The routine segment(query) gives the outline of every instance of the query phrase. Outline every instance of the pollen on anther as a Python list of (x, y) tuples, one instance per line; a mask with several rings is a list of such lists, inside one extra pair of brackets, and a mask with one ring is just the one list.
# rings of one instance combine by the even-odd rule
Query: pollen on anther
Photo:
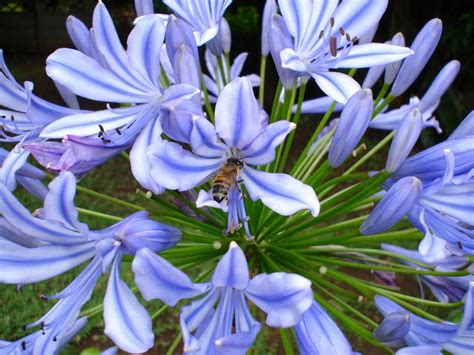
[(319, 38), (321, 39), (324, 35), (324, 31), (322, 29), (319, 34)]
[(337, 38), (334, 36), (332, 36), (329, 42), (330, 52), (333, 57), (336, 57), (337, 55)]
[(339, 29), (339, 32), (341, 36), (345, 35), (345, 31), (341, 26)]
[(330, 22), (331, 27), (334, 27), (335, 21), (334, 17), (331, 17)]

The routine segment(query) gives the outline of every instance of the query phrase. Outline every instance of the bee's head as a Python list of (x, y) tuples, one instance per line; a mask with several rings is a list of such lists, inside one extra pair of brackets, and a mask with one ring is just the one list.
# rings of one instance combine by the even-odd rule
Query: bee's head
[(229, 163), (235, 164), (238, 168), (242, 168), (244, 166), (244, 162), (242, 160), (232, 157), (227, 160), (228, 164)]

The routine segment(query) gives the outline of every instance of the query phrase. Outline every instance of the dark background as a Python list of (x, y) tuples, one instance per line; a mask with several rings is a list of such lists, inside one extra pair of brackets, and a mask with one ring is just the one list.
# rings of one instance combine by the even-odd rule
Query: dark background
[[(444, 96), (435, 116), (441, 121), (444, 133), (438, 136), (432, 129), (424, 133), (423, 141), (427, 146), (445, 138), (459, 123), (473, 107), (474, 95), (472, 85), (474, 74), (470, 68), (473, 61), (474, 4), (473, 0), (457, 0), (453, 1), (439, 0), (426, 1), (400, 0), (391, 0), (379, 27), (375, 41), (384, 42), (399, 31), (403, 33), (409, 45), (421, 27), (432, 18), (438, 17), (443, 20), (443, 34), (440, 43), (433, 56), (417, 81), (403, 96), (394, 102), (395, 107), (407, 102), (409, 97), (417, 94), (420, 98), (440, 69), (450, 60), (457, 59), (461, 62), (461, 71), (450, 90)], [(47, 99), (61, 103), (52, 83), (44, 72), (44, 62), (49, 53), (62, 46), (71, 46), (64, 24), (67, 16), (72, 13), (90, 26), (95, 0), (78, 1), (72, 0), (0, 0), (0, 48), (3, 48), (7, 63), (19, 81), (30, 80), (35, 83), (35, 93)], [(260, 14), (265, 1), (234, 0), (225, 15), (231, 25), (233, 36), (232, 54), (236, 55), (244, 50), (250, 53), (244, 72), (258, 72), (260, 52)], [(132, 0), (104, 0), (124, 41), (131, 28), (135, 14)], [(267, 102), (271, 102), (272, 86), (278, 80), (271, 68), (268, 72)], [(155, 11), (160, 12), (168, 12), (167, 7), (160, 1), (155, 1)], [(313, 85), (308, 94), (308, 98), (319, 96), (317, 88)], [(366, 70), (358, 70), (358, 82), (362, 82)]]

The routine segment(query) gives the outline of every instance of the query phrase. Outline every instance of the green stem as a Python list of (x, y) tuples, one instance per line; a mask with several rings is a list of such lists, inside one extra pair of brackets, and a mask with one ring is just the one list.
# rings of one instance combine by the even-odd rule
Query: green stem
[(391, 131), (387, 136), (369, 151), (360, 159), (348, 169), (344, 173), (343, 175), (347, 175), (351, 173), (364, 163), (382, 148), (388, 143), (389, 143), (395, 134), (395, 131)]
[(224, 88), (226, 86), (228, 82), (228, 78), (227, 78), (223, 62), (221, 56), (216, 56), (219, 70), (222, 77), (223, 84)]
[(395, 97), (390, 95), (384, 99), (384, 100), (374, 111), (372, 115), (372, 118), (374, 118), (387, 106), (393, 101)]
[[(296, 111), (292, 121), (296, 126), (299, 122), (301, 113), (301, 109), (307, 85), (307, 81), (303, 81), (300, 86), (298, 98)], [(295, 129), (289, 135), (284, 145), (284, 152), (277, 171), (284, 171), (286, 163), (294, 138), (295, 134)], [(291, 110), (289, 110), (289, 111), (291, 115)]]
[(132, 209), (137, 210), (144, 210), (146, 209), (142, 207), (116, 198), (102, 193), (97, 192), (79, 185), (77, 185), (76, 190), (84, 193), (110, 202), (119, 205)]
[(377, 97), (374, 101), (374, 107), (378, 107), (377, 106), (382, 99), (385, 95), (387, 92), (389, 88), (389, 85), (385, 83), (384, 83), (381, 90), (378, 95)]
[(82, 214), (100, 218), (110, 220), (115, 222), (120, 221), (123, 219), (123, 218), (107, 214), (82, 208), (77, 207), (77, 210)]
[(202, 72), (201, 70), (200, 77), (202, 91), (204, 94), (204, 101), (207, 113), (210, 121), (212, 122), (216, 121), (214, 119), (214, 113), (211, 104), (209, 100), (209, 96), (207, 88), (204, 82), (204, 77)]
[(267, 56), (261, 56), (260, 65), (260, 76), (259, 95), (259, 102), (263, 109), (264, 105), (264, 95), (265, 91), (264, 90), (265, 84), (266, 66), (267, 60)]
[(288, 329), (286, 329), (280, 328), (279, 332), (285, 354), (292, 355), (294, 355), (294, 351), (291, 343), (290, 338), (288, 334)]

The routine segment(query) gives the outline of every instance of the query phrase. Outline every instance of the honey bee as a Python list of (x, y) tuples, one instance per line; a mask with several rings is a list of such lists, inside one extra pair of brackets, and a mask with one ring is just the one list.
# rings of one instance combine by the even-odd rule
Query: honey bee
[(240, 171), (244, 165), (243, 161), (232, 157), (228, 159), (226, 163), (222, 166), (215, 176), (212, 183), (211, 189), (211, 193), (214, 200), (219, 203), (228, 198), (229, 192), (232, 187), (238, 183), (238, 178)]

